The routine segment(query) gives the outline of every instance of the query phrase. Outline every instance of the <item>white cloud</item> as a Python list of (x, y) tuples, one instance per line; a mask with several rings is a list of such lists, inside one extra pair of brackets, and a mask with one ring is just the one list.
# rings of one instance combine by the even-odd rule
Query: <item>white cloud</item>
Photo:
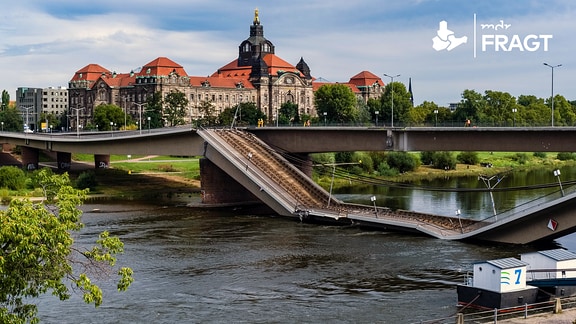
[[(555, 73), (555, 92), (575, 100), (570, 78), (574, 73), (572, 33), (576, 28), (573, 2), (558, 0), (547, 6), (555, 11), (522, 15), (505, 6), (507, 11), (479, 15), (482, 19), (495, 20), (499, 17), (513, 24), (514, 33), (554, 33), (549, 52), (525, 53), (480, 53), (476, 59), (472, 58), (471, 39), (467, 45), (449, 52), (437, 52), (432, 49), (432, 40), (441, 19), (446, 19), (454, 33), (472, 36), (471, 19), (475, 10), (482, 12), (483, 7), (468, 2), (456, 9), (454, 1), (414, 1), (384, 5), (381, 1), (369, 0), (362, 7), (348, 1), (294, 1), (285, 3), (217, 1), (188, 1), (184, 8), (181, 1), (165, 0), (160, 8), (151, 5), (152, 1), (101, 1), (98, 12), (92, 13), (77, 1), (53, 1), (49, 7), (43, 0), (17, 2), (0, 20), (0, 64), (4, 76), (0, 81), (0, 89), (7, 89), (13, 96), (17, 87), (66, 86), (75, 71), (92, 62), (117, 72), (128, 72), (160, 56), (166, 56), (181, 64), (190, 75), (209, 75), (238, 56), (238, 44), (248, 36), (254, 8), (258, 7), (266, 37), (275, 44), (277, 55), (294, 65), (303, 56), (315, 77), (344, 82), (360, 71), (368, 70), (380, 76), (384, 73), (402, 75), (397, 80), (407, 84), (411, 76), (417, 103), (427, 100), (443, 105), (460, 100), (460, 95), (464, 89), (508, 91), (513, 95), (528, 94), (544, 97), (550, 96), (550, 71), (541, 63), (564, 64)], [(72, 8), (67, 11), (59, 11), (55, 8)], [(542, 7), (541, 1), (535, 1), (536, 7)]]

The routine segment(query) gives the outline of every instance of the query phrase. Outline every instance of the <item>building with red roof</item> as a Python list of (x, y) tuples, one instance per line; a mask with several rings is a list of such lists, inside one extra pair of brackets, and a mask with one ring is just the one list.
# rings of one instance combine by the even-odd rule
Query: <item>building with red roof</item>
[[(179, 64), (166, 57), (159, 57), (144, 65), (140, 70), (127, 73), (112, 72), (96, 64), (90, 64), (77, 71), (69, 82), (69, 102), (70, 110), (75, 109), (74, 114), (80, 112), (80, 123), (84, 125), (90, 121), (93, 115), (94, 108), (101, 104), (117, 104), (136, 119), (141, 113), (141, 109), (147, 98), (156, 92), (160, 92), (163, 98), (169, 93), (176, 90), (184, 93), (189, 102), (189, 109), (186, 120), (195, 120), (202, 117), (203, 113), (199, 108), (208, 101), (214, 108), (214, 113), (217, 114), (242, 102), (252, 102), (265, 113), (270, 123), (274, 121), (282, 104), (290, 102), (298, 105), (299, 113), (316, 116), (316, 110), (314, 104), (314, 91), (328, 82), (316, 82), (303, 58), (294, 66), (275, 54), (275, 45), (264, 37), (264, 31), (256, 9), (249, 37), (241, 42), (238, 48), (238, 57), (219, 68), (212, 75), (205, 77), (188, 75), (184, 68)], [(384, 88), (384, 84), (380, 78), (368, 71), (362, 71), (345, 83), (358, 97), (366, 102), (370, 98), (379, 98)]]

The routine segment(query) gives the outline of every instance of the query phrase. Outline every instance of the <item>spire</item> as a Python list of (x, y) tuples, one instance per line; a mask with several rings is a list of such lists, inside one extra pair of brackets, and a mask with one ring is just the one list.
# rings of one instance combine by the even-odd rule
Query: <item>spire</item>
[(409, 78), (409, 87), (408, 92), (410, 93), (410, 97), (411, 105), (414, 106), (414, 99), (412, 89), (411, 78)]
[(255, 9), (253, 24), (250, 27), (250, 37), (242, 42), (239, 47), (238, 66), (250, 66), (257, 62), (260, 57), (263, 57), (267, 54), (274, 54), (274, 45), (264, 37), (264, 32), (263, 25), (260, 24), (258, 9)]

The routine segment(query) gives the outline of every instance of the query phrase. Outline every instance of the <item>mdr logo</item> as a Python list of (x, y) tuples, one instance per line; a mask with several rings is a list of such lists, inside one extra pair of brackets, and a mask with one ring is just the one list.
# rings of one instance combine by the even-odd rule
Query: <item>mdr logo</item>
[(478, 23), (476, 14), (473, 15), (473, 34), (469, 42), (469, 36), (462, 32), (454, 31), (449, 28), (449, 22), (444, 20), (439, 22), (436, 34), (432, 39), (432, 46), (435, 51), (451, 51), (458, 48), (464, 50), (467, 46), (462, 45), (472, 43), (473, 56), (477, 57), (479, 53), (488, 52), (534, 52), (541, 51), (548, 52), (553, 38), (553, 34), (528, 33), (530, 34), (515, 34), (514, 27), (511, 23), (507, 23), (502, 19), (494, 23)]

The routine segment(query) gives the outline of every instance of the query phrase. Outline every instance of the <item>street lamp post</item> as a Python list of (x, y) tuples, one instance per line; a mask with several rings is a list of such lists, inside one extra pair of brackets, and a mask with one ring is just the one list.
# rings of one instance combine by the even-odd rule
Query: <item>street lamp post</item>
[(35, 108), (32, 106), (30, 107), (23, 107), (21, 108), (26, 110), (26, 119), (25, 130), (29, 129), (29, 110)]
[(436, 109), (434, 110), (435, 118), (435, 127), (437, 127), (438, 115), (438, 109)]
[(393, 76), (386, 74), (382, 74), (385, 76), (390, 78), (391, 80), (391, 127), (394, 127), (393, 121), (394, 117), (394, 102), (393, 100), (394, 96), (393, 86), (394, 78), (399, 77), (400, 75), (400, 74)]
[(113, 126), (114, 124), (111, 120), (110, 125), (112, 137), (114, 137), (114, 131)]
[(71, 108), (74, 109), (76, 112), (76, 129), (77, 137), (79, 137), (79, 110), (83, 109), (81, 108)]
[(327, 124), (327, 112), (323, 112), (324, 120), (324, 126), (328, 125)]
[(542, 63), (546, 66), (550, 67), (551, 69), (551, 126), (554, 127), (554, 68), (560, 67), (563, 65), (561, 64), (555, 65), (551, 65), (547, 63)]
[(134, 105), (138, 106), (139, 110), (139, 131), (141, 135), (142, 133), (142, 106), (146, 104), (147, 103), (134, 103)]
[(517, 111), (517, 108), (513, 108), (512, 110), (513, 114), (513, 127), (515, 127), (515, 115)]
[(375, 111), (375, 122), (377, 128), (378, 125), (378, 121), (379, 111)]
[(124, 131), (128, 130), (127, 129), (127, 106), (128, 98), (125, 97), (124, 100), (125, 98), (124, 107)]
[(2, 133), (4, 130), (4, 123), (2, 120), (1, 124), (2, 128)]
[(149, 116), (147, 117), (148, 129), (148, 133), (150, 133), (150, 125), (151, 117)]

